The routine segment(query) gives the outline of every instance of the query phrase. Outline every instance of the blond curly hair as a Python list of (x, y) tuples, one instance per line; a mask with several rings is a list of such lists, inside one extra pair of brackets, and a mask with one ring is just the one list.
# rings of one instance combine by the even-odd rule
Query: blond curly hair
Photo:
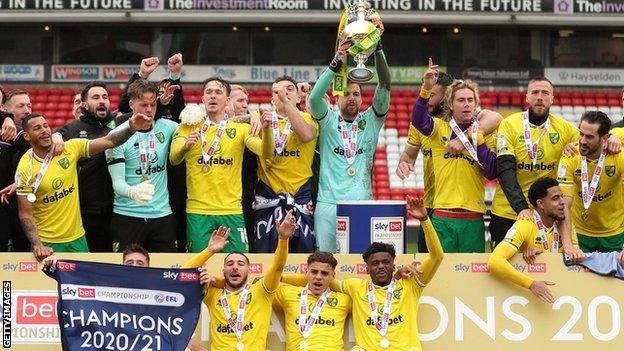
[(453, 116), (452, 108), (453, 104), (453, 100), (457, 91), (463, 89), (469, 89), (473, 91), (475, 99), (475, 107), (480, 106), (479, 92), (477, 83), (471, 80), (455, 80), (451, 85), (447, 87), (444, 97), (443, 107), (443, 111), (441, 115), (441, 118), (446, 121), (450, 121)]

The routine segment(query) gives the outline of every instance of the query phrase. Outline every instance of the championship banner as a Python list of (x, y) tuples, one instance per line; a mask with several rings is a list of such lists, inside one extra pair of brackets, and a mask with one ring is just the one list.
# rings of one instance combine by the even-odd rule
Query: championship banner
[[(479, 351), (490, 350), (523, 351), (535, 349), (553, 351), (597, 350), (611, 351), (620, 350), (623, 336), (624, 282), (614, 277), (602, 276), (590, 272), (579, 266), (564, 266), (561, 254), (539, 254), (536, 263), (528, 264), (517, 254), (510, 262), (513, 267), (537, 280), (547, 280), (556, 283), (549, 288), (555, 297), (554, 304), (543, 303), (529, 291), (490, 274), (487, 265), (489, 254), (446, 254), (434, 277), (424, 290), (420, 300), (418, 315), (419, 337), (424, 351), (445, 350)], [(0, 276), (3, 282), (2, 316), (4, 348), (17, 351), (58, 351), (62, 349), (57, 311), (58, 295), (54, 282), (45, 275), (31, 253), (1, 253), (0, 258)], [(337, 255), (336, 279), (368, 278), (367, 268), (360, 255)], [(286, 340), (283, 315), (275, 309), (271, 317), (266, 350), (284, 351)], [(170, 267), (159, 272), (179, 272), (176, 268), (189, 259), (192, 254), (168, 254), (156, 253), (149, 256), (152, 267)], [(208, 307), (202, 303), (200, 319), (192, 339), (208, 350), (211, 340)], [(273, 262), (273, 254), (250, 254), (250, 280), (263, 275)], [(68, 254), (58, 253), (58, 257), (103, 262), (121, 263), (121, 254), (106, 253)], [(306, 274), (306, 254), (289, 254), (283, 273)], [(221, 277), (224, 254), (218, 254), (210, 259), (207, 266), (210, 273)], [(397, 267), (425, 259), (426, 254), (398, 254), (395, 261)], [(352, 321), (348, 320), (343, 337), (345, 350), (351, 350), (355, 341)], [(144, 273), (153, 269), (136, 270), (132, 267), (134, 284), (146, 280)], [(110, 274), (97, 271), (97, 275)], [(163, 290), (164, 284), (156, 288)], [(114, 350), (124, 350), (115, 346)]]
[(199, 283), (199, 274), (197, 269), (165, 269), (127, 266), (112, 264), (64, 260), (58, 262), (56, 268), (51, 268), (47, 274), (58, 282), (58, 294), (57, 313), (60, 329), (61, 342), (64, 351), (104, 349), (117, 350), (143, 350), (147, 349), (181, 351), (185, 350), (198, 322), (203, 291)]
[[(180, 11), (210, 11), (219, 10), (223, 11), (268, 10), (302, 11), (309, 10), (326, 10), (330, 11), (343, 10), (350, 2), (342, 0), (96, 0), (51, 0), (47, 1), (33, 0), (6, 0), (0, 2), (0, 9), (7, 10), (83, 11), (114, 12), (126, 11), (159, 13), (173, 10)], [(619, 0), (399, 0), (394, 1), (382, 0), (370, 0), (372, 7), (378, 10), (389, 11), (440, 12), (465, 13), (549, 13), (558, 15), (591, 14), (624, 14), (624, 3)]]

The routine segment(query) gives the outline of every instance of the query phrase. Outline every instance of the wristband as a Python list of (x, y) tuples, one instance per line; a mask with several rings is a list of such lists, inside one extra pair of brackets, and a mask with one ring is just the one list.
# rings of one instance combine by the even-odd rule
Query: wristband
[(424, 99), (429, 99), (429, 98), (431, 94), (431, 90), (428, 90), (423, 87), (422, 87), (420, 91), (420, 97), (422, 97)]
[(375, 51), (382, 51), (383, 49), (383, 48), (381, 40), (379, 40), (377, 45)]
[(337, 53), (336, 54), (332, 60), (329, 65), (329, 69), (336, 73), (339, 71), (343, 63), (342, 61), (342, 57)]
[(181, 74), (177, 74), (177, 75), (170, 72), (169, 75), (169, 80), (176, 81), (176, 80), (180, 80), (181, 76)]

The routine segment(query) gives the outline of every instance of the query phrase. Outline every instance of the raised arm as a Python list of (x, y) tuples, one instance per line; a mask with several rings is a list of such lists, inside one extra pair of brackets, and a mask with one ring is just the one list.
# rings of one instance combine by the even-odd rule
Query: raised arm
[(384, 53), (379, 45), (378, 48), (375, 52), (375, 64), (378, 78), (378, 82), (373, 99), (372, 107), (377, 117), (382, 117), (386, 115), (390, 106), (390, 98), (391, 76), (389, 68)]
[(324, 71), (316, 82), (309, 96), (309, 108), (313, 118), (319, 120), (324, 118), (328, 111), (328, 106), (324, 97), (336, 73), (340, 68), (342, 64), (338, 55), (336, 55), (329, 67)]
[(295, 217), (290, 209), (282, 221), (276, 221), (276, 226), (279, 237), (277, 248), (274, 254), (273, 262), (268, 270), (264, 280), (264, 287), (267, 292), (274, 292), (279, 286), (282, 274), (288, 255), (288, 245), (290, 237), (293, 235), (296, 227), (296, 222)]
[(434, 126), (434, 121), (432, 116), (428, 112), (428, 101), (431, 94), (431, 90), (437, 81), (439, 74), (439, 70), (438, 65), (434, 65), (432, 59), (429, 57), (429, 66), (423, 77), (423, 84), (420, 91), (420, 94), (414, 105), (412, 113), (411, 122), (418, 131), (427, 136), (432, 134)]
[(286, 115), (292, 127), (292, 129), (297, 135), (302, 142), (307, 142), (313, 140), (317, 137), (317, 132), (316, 128), (312, 125), (305, 121), (300, 112), (295, 106), (288, 101), (285, 88), (283, 86), (278, 92), (278, 97), (285, 109)]
[(135, 114), (128, 120), (128, 124), (123, 124), (109, 132), (106, 136), (89, 141), (88, 152), (90, 156), (97, 154), (109, 149), (119, 146), (129, 139), (137, 130), (148, 130), (152, 128), (152, 118), (142, 114)]
[(429, 253), (421, 265), (422, 272), (420, 275), (419, 280), (425, 285), (429, 283), (435, 274), (443, 259), (444, 254), (443, 249), (438, 236), (429, 218), (422, 198), (414, 198), (410, 196), (406, 196), (410, 214), (419, 220), (423, 229), (426, 243)]
[(207, 247), (202, 251), (194, 256), (183, 264), (183, 268), (190, 268), (199, 267), (205, 264), (214, 254), (219, 252), (227, 245), (230, 232), (231, 229), (221, 226), (219, 228), (213, 231), (212, 235)]

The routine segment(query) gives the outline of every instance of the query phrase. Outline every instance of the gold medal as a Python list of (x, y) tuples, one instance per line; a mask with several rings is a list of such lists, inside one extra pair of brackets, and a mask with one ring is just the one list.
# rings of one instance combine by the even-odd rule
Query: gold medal
[(350, 176), (354, 176), (356, 173), (356, 171), (354, 167), (349, 167), (347, 170), (347, 174)]
[(150, 178), (146, 175), (142, 175), (141, 180), (142, 182), (150, 180), (148, 179)]
[(390, 343), (388, 339), (384, 338), (380, 341), (380, 346), (385, 349), (389, 347), (390, 345)]
[(27, 195), (27, 199), (30, 203), (34, 203), (36, 200), (36, 195), (33, 193), (31, 193)]
[(306, 342), (305, 340), (301, 342), (300, 345), (300, 349), (302, 350), (306, 350), (308, 349), (308, 345), (307, 340)]
[(210, 169), (210, 166), (208, 165), (204, 165), (202, 168), (202, 172), (204, 173), (208, 173)]
[(244, 349), (244, 343), (241, 341), (239, 341), (236, 345), (236, 350), (239, 351), (243, 351)]

